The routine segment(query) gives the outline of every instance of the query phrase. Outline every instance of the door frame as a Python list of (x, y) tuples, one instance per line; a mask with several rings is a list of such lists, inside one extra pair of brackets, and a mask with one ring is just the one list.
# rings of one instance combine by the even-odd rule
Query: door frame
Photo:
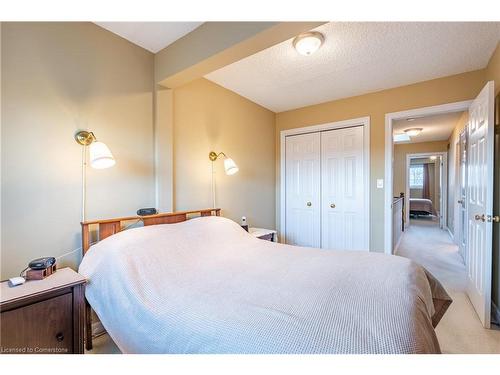
[(409, 183), (409, 170), (411, 159), (420, 158), (424, 158), (432, 156), (441, 156), (441, 160), (443, 165), (440, 169), (440, 177), (442, 182), (440, 186), (440, 199), (441, 197), (440, 206), (440, 228), (444, 230), (448, 228), (447, 212), (448, 188), (448, 183), (447, 179), (448, 175), (447, 156), (447, 152), (426, 152), (424, 153), (414, 153), (406, 155), (406, 170), (405, 193), (407, 208), (405, 214), (406, 223), (405, 228), (409, 226), (410, 211), (409, 208), (410, 188)]
[[(456, 141), (452, 146), (450, 143), (450, 148), (454, 146), (455, 152), (455, 160), (453, 160), (455, 172), (454, 179), (454, 190), (453, 195), (455, 199), (452, 203), (454, 207), (453, 214), (453, 242), (459, 246), (459, 254), (460, 252), (460, 247), (457, 223), (458, 225), (459, 213), (460, 213), (457, 205), (458, 200), (460, 200), (459, 194), (456, 193), (459, 192), (461, 185), (461, 179), (460, 181), (461, 173), (461, 163), (460, 163), (462, 155), (460, 153), (460, 132)], [(468, 127), (466, 125), (465, 129)]]
[(464, 111), (468, 110), (472, 100), (456, 102), (440, 105), (424, 107), (409, 110), (387, 113), (385, 115), (385, 169), (384, 173), (385, 177), (384, 216), (384, 253), (389, 254), (393, 254), (392, 241), (392, 212), (393, 190), (393, 121), (403, 119), (410, 117), (418, 117), (441, 114)]
[(332, 130), (358, 126), (363, 126), (363, 150), (364, 156), (363, 165), (365, 173), (364, 180), (364, 192), (366, 205), (364, 209), (365, 221), (365, 225), (364, 242), (366, 250), (370, 250), (370, 193), (371, 195), (370, 182), (370, 116), (320, 124), (297, 128), (284, 130), (280, 131), (280, 224), (280, 242), (286, 243), (286, 176), (285, 172), (286, 154), (286, 149), (285, 142), (287, 136), (297, 135)]

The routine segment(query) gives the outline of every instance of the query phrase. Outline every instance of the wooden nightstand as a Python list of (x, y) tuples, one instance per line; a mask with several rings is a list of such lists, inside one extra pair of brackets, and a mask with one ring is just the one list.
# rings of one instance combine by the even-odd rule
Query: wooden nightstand
[(273, 242), (277, 242), (277, 231), (268, 229), (260, 228), (249, 228), (248, 231), (250, 234), (260, 239), (267, 240)]
[(32, 354), (45, 354), (84, 353), (84, 294), (85, 278), (69, 268), (64, 268), (58, 270), (53, 274), (42, 280), (27, 281), (25, 284), (14, 287), (10, 287), (7, 281), (1, 283), (0, 306), (0, 353), (7, 354), (27, 353)]

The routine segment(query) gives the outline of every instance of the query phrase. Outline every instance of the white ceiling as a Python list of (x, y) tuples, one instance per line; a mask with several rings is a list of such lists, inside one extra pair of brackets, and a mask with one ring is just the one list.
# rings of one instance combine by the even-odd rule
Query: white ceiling
[(255, 102), (275, 112), (279, 112), (341, 98), (349, 97), (478, 69), (485, 68), (500, 38), (500, 22), (480, 23), (475, 22), (403, 23), (353, 23), (331, 22), (314, 29), (325, 34), (325, 44), (312, 56), (302, 56), (294, 50), (291, 39), (274, 46), (208, 74), (206, 78)]
[(409, 142), (403, 142), (397, 143), (415, 143), (435, 141), (441, 141), (448, 140), (463, 112), (456, 112), (454, 113), (443, 114), (416, 118), (412, 121), (408, 121), (405, 119), (394, 121), (393, 128), (393, 134), (397, 134), (404, 133), (404, 129), (415, 128), (422, 128), (421, 133), (416, 136), (413, 136)]
[(94, 22), (98, 25), (128, 40), (133, 43), (154, 53), (159, 51), (195, 29), (203, 23), (201, 22)]

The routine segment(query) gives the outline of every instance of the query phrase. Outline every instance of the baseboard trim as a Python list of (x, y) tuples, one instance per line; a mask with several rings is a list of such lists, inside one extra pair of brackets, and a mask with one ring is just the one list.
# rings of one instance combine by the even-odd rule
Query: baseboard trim
[(495, 325), (500, 325), (500, 309), (496, 306), (494, 302), (492, 300), (492, 306), (491, 317), (492, 323), (497, 324)]
[(454, 236), (449, 227), (446, 227), (447, 231), (450, 236), (450, 237), (455, 244), (454, 237)]
[(92, 323), (92, 335), (93, 337), (101, 335), (106, 332), (105, 328), (104, 327), (100, 321), (95, 321), (93, 322)]
[(403, 232), (400, 237), (397, 243), (394, 248), (393, 253), (393, 255), (396, 255), (397, 252), (401, 242), (404, 235), (404, 232)]

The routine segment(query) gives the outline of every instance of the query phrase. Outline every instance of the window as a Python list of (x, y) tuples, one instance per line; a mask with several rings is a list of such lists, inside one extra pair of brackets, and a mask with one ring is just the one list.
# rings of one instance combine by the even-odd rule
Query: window
[(423, 188), (423, 165), (411, 165), (410, 168), (409, 174), (410, 188)]

